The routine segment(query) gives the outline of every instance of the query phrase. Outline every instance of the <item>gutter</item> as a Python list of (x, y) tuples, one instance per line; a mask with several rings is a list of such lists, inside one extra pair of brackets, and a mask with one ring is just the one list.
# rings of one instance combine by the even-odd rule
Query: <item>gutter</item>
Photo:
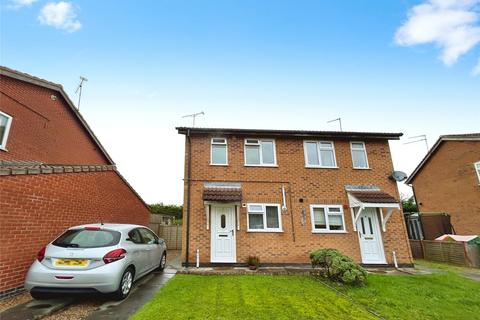
[(188, 144), (188, 151), (187, 178), (186, 176), (187, 184), (187, 193), (186, 216), (187, 220), (186, 231), (186, 242), (185, 249), (186, 247), (185, 267), (189, 268), (189, 245), (190, 223), (190, 214), (191, 192), (191, 157), (192, 159), (191, 150), (191, 146), (190, 129), (188, 129), (186, 135), (186, 140)]

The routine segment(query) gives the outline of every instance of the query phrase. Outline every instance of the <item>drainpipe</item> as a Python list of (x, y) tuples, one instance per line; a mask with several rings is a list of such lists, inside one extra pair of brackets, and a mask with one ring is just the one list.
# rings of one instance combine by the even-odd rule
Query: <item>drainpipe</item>
[(185, 265), (188, 269), (189, 265), (189, 245), (190, 223), (190, 209), (191, 181), (191, 160), (192, 156), (191, 153), (192, 147), (191, 149), (190, 129), (187, 129), (187, 133), (186, 137), (188, 145), (187, 172), (187, 194), (186, 213), (187, 222), (186, 229), (186, 245), (185, 243), (186, 250), (186, 254)]

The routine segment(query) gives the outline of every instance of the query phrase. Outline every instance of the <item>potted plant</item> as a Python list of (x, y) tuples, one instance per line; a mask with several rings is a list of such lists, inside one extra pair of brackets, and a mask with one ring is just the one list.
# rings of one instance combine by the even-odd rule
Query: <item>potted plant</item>
[(258, 257), (256, 256), (249, 256), (247, 260), (247, 263), (250, 270), (255, 270), (259, 267), (260, 261)]

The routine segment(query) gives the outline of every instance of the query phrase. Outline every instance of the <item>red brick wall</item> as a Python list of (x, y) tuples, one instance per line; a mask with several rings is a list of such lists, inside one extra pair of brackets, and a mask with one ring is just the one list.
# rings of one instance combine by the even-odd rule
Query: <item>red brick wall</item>
[(104, 222), (127, 223), (148, 225), (149, 217), (149, 211), (122, 180), (114, 170), (103, 172), (92, 172), (28, 175), (0, 176), (0, 292), (23, 285), (24, 277), (29, 267), (34, 260), (39, 249), (51, 241), (65, 229), (78, 224)]
[(480, 161), (480, 141), (444, 141), (440, 147), (415, 177), (412, 183), (414, 187), (417, 200), (420, 204), (419, 208), (421, 212), (445, 212), (451, 214), (451, 221), (457, 234), (469, 235), (473, 234), (475, 235), (480, 234), (480, 184), (474, 169), (474, 163)]
[[(0, 111), (7, 113), (13, 118), (7, 145), (8, 153), (0, 149), (0, 160), (34, 160), (54, 164), (110, 164), (107, 160), (61, 96), (59, 92), (7, 77), (3, 75), (0, 80)], [(52, 101), (51, 95), (57, 96), (57, 101)]]
[[(344, 234), (311, 234), (310, 204), (349, 204), (344, 185), (376, 185), (398, 199), (397, 184), (388, 179), (393, 169), (388, 141), (365, 141), (370, 168), (369, 170), (354, 170), (352, 166), (349, 141), (341, 140), (335, 141), (335, 150), (338, 169), (305, 168), (303, 139), (276, 139), (277, 167), (273, 168), (251, 167), (244, 167), (244, 137), (228, 137), (228, 167), (210, 166), (210, 136), (192, 136), (192, 175), (190, 241), (189, 260), (195, 262), (195, 250), (200, 248), (200, 258), (203, 263), (210, 263), (210, 230), (206, 230), (206, 216), (202, 198), (203, 182), (208, 181), (224, 181), (241, 182), (243, 195), (242, 203), (282, 203), (281, 187), (285, 186), (287, 193), (287, 206), (289, 210), (281, 215), (283, 228), (283, 233), (246, 233), (247, 225), (246, 208), (240, 208), (240, 231), (237, 231), (237, 262), (244, 263), (249, 255), (259, 255), (261, 262), (282, 263), (308, 263), (308, 255), (312, 250), (324, 247), (335, 247), (360, 263), (360, 251), (357, 233), (353, 231), (350, 210), (344, 209), (346, 228), (348, 232)], [(411, 263), (412, 259), (410, 251), (403, 217), (399, 210), (395, 210), (387, 225), (387, 232), (382, 234), (386, 258), (389, 263), (393, 262), (391, 251), (396, 250), (399, 263)], [(184, 206), (183, 244), (186, 244), (186, 206)], [(301, 225), (301, 215), (303, 209), (305, 213), (305, 224)], [(183, 246), (183, 255), (185, 261), (185, 246)], [(303, 203), (298, 202), (302, 197)]]

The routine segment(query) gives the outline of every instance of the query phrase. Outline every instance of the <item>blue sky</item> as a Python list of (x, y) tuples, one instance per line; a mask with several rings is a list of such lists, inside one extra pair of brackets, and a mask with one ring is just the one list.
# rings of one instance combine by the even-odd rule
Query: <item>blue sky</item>
[[(207, 114), (197, 120), (197, 126), (337, 130), (337, 124), (327, 124), (326, 120), (341, 117), (344, 130), (404, 132), (405, 137), (426, 134), (431, 146), (440, 134), (480, 131), (480, 76), (473, 75), (480, 56), (477, 0), (460, 0), (461, 6), (452, 6), (450, 0), (411, 1), (77, 1), (10, 0), (2, 2), (0, 28), (0, 64), (62, 84), (75, 102), (75, 88), (81, 74), (89, 79), (84, 88), (81, 111), (126, 177), (148, 202), (182, 203), (183, 137), (177, 135), (174, 126), (191, 124), (180, 116), (203, 110)], [(410, 173), (426, 151), (423, 143), (404, 145), (405, 141), (391, 143), (395, 168)], [(449, 16), (458, 17), (454, 25), (441, 25)], [(471, 32), (458, 36), (458, 25)], [(401, 186), (401, 192), (408, 193), (408, 188)]]

